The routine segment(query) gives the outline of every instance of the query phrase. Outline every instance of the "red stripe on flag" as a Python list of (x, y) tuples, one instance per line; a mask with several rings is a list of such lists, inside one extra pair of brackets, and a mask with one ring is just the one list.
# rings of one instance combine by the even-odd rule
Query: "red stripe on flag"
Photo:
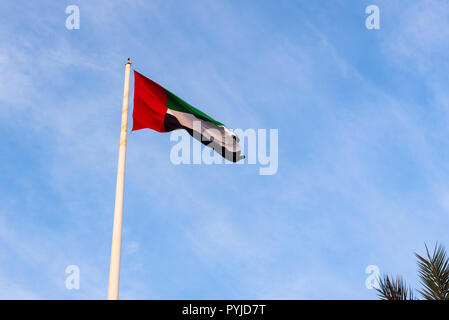
[(133, 121), (133, 126), (132, 131), (148, 128), (161, 132), (167, 132), (164, 123), (165, 115), (167, 111), (167, 98), (165, 90), (158, 84), (142, 75), (136, 71), (134, 71), (134, 98)]

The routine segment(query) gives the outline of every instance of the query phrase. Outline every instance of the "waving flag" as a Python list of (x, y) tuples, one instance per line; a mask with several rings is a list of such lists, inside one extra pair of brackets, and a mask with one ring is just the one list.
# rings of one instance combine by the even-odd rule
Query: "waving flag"
[(202, 112), (153, 81), (134, 71), (134, 90), (133, 131), (148, 128), (160, 132), (167, 132), (179, 129), (185, 129), (191, 135), (205, 145), (212, 148), (223, 157), (232, 162), (236, 162), (244, 158), (241, 154), (238, 137), (223, 124), (215, 120), (206, 114)]

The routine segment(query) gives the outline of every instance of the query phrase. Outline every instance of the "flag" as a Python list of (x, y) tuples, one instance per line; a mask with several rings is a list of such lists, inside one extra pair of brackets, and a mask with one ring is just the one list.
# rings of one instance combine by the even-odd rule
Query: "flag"
[(205, 145), (213, 149), (223, 157), (232, 162), (236, 162), (244, 158), (241, 154), (238, 137), (223, 124), (215, 120), (156, 83), (134, 70), (134, 95), (133, 126), (132, 131), (148, 128), (160, 132), (168, 132), (179, 129), (184, 129), (196, 139)]

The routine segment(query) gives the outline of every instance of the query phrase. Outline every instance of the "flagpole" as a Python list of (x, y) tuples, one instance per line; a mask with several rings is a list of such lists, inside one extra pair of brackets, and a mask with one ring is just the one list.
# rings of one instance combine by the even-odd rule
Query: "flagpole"
[(122, 227), (123, 207), (124, 184), (126, 155), (127, 131), (128, 114), (129, 94), (129, 89), (131, 65), (129, 57), (125, 66), (125, 73), (124, 88), (122, 112), (121, 127), (119, 151), (116, 190), (114, 216), (111, 254), (109, 279), (108, 296), (108, 300), (118, 300), (120, 266), (121, 244)]

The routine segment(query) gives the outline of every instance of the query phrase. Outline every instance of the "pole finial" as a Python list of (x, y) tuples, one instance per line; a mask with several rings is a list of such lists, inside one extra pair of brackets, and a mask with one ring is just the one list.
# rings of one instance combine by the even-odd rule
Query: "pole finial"
[(126, 65), (127, 64), (131, 64), (130, 58), (128, 57)]

